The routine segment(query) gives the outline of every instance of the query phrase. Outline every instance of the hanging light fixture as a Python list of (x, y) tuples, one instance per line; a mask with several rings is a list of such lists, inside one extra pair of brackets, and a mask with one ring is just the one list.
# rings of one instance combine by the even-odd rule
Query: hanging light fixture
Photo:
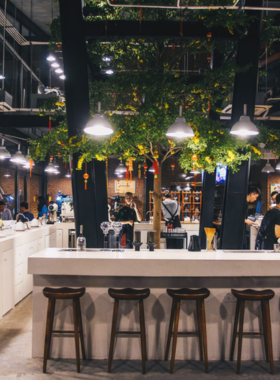
[(276, 167), (275, 169), (278, 170), (280, 170), (280, 162), (279, 162)]
[(267, 160), (267, 162), (265, 166), (263, 167), (262, 172), (270, 173), (271, 172), (275, 172), (275, 170), (271, 165), (269, 162), (269, 160)]
[(4, 139), (2, 139), (2, 146), (0, 146), (0, 159), (3, 160), (7, 158), (11, 158), (11, 154), (10, 153), (4, 145)]
[(21, 164), (25, 164), (26, 162), (26, 160), (24, 156), (20, 150), (20, 143), (18, 146), (18, 151), (14, 154), (11, 156), (10, 161), (16, 163)]
[(66, 78), (67, 77), (63, 74), (59, 76), (60, 79), (65, 80)]
[(11, 177), (11, 175), (9, 171), (7, 171), (4, 175), (4, 177)]
[(193, 168), (190, 172), (192, 174), (200, 174), (200, 172), (194, 165)]
[(58, 74), (62, 74), (63, 72), (64, 71), (60, 68), (57, 68), (56, 70), (55, 68), (55, 72)]
[(49, 54), (47, 58), (46, 59), (50, 62), (52, 62), (56, 60), (57, 59), (53, 56), (55, 55)]
[(155, 171), (155, 170), (152, 165), (148, 170), (150, 172), (154, 173)]
[(92, 119), (87, 123), (83, 131), (91, 135), (98, 136), (104, 136), (112, 134), (114, 132), (113, 129), (109, 123), (101, 113), (101, 102), (98, 102), (98, 113), (96, 113)]
[(126, 168), (121, 160), (120, 162), (116, 169), (115, 168), (115, 173), (124, 173), (126, 172)]
[(165, 136), (179, 138), (184, 138), (193, 137), (194, 133), (190, 125), (186, 123), (186, 119), (182, 117), (182, 106), (180, 106), (179, 109), (179, 117), (176, 118), (175, 123), (172, 124), (168, 129)]
[(252, 123), (249, 116), (247, 116), (247, 104), (244, 104), (244, 115), (241, 116), (238, 122), (233, 125), (230, 132), (231, 134), (239, 136), (251, 136), (258, 135), (259, 131), (254, 123)]
[(53, 163), (55, 168), (59, 168), (59, 166), (57, 162), (56, 161), (56, 157), (54, 157)]
[(69, 170), (68, 170), (66, 174), (65, 175), (66, 178), (71, 178), (71, 174)]
[(51, 67), (56, 68), (58, 68), (60, 66), (57, 62), (53, 62), (51, 65)]
[(54, 165), (52, 161), (54, 160), (52, 159), (54, 158), (50, 157), (50, 161), (48, 165), (47, 166), (44, 171), (48, 172), (49, 173), (56, 173), (57, 171), (57, 170)]

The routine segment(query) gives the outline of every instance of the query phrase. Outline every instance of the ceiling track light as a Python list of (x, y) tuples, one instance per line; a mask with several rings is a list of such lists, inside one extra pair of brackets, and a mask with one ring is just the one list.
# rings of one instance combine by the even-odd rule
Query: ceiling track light
[(166, 137), (183, 138), (193, 137), (195, 136), (193, 131), (191, 127), (182, 116), (182, 106), (180, 106), (179, 109), (179, 117), (177, 117), (175, 121), (168, 129), (166, 133)]
[(11, 154), (10, 153), (4, 145), (4, 139), (2, 139), (2, 145), (0, 147), (0, 159), (3, 160), (7, 158), (9, 159), (11, 158)]
[(26, 160), (24, 156), (20, 150), (20, 143), (18, 146), (18, 151), (14, 154), (11, 156), (10, 161), (15, 163), (18, 164), (25, 164), (26, 162)]
[(275, 170), (271, 165), (269, 162), (269, 160), (267, 160), (267, 162), (265, 166), (263, 168), (261, 172), (266, 173), (275, 172)]
[(231, 129), (230, 133), (234, 135), (246, 137), (247, 136), (254, 136), (259, 134), (259, 131), (254, 123), (252, 122), (251, 121), (249, 116), (247, 116), (247, 104), (244, 104), (244, 115), (241, 116), (238, 122), (233, 125)]
[(98, 113), (96, 113), (92, 119), (87, 123), (84, 129), (84, 132), (91, 135), (96, 136), (105, 136), (110, 135), (114, 132), (112, 127), (108, 121), (106, 119), (101, 113), (101, 102), (98, 102)]

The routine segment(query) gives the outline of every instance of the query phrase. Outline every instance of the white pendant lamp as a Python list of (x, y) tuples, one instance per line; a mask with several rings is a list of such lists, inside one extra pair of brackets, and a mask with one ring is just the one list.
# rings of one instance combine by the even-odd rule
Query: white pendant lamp
[(10, 153), (6, 148), (4, 145), (4, 139), (2, 139), (2, 146), (0, 146), (0, 159), (3, 160), (7, 158), (11, 158), (11, 154)]
[(56, 70), (55, 68), (55, 72), (58, 74), (62, 74), (63, 72), (64, 71), (60, 68), (57, 68)]
[(121, 174), (126, 172), (126, 168), (121, 160), (115, 171), (116, 174), (119, 173)]
[(47, 58), (46, 59), (50, 62), (52, 62), (56, 60), (57, 59), (53, 56), (55, 55), (49, 54)]
[(186, 123), (186, 119), (182, 117), (182, 106), (180, 106), (179, 109), (179, 117), (176, 118), (175, 123), (172, 124), (168, 129), (165, 136), (179, 138), (183, 138), (194, 137), (194, 133), (190, 125)]
[(44, 171), (50, 173), (54, 173), (58, 172), (56, 167), (54, 165), (52, 161), (54, 159), (50, 158), (50, 162), (49, 163), (45, 169)]
[(98, 102), (98, 113), (94, 115), (94, 116), (86, 125), (84, 129), (84, 132), (94, 136), (106, 136), (111, 134), (114, 132), (113, 129), (110, 124), (106, 119), (101, 113), (101, 102)]
[(267, 162), (263, 169), (262, 168), (262, 172), (270, 173), (271, 172), (275, 172), (275, 170), (271, 165), (269, 162), (269, 160), (267, 160)]
[(152, 165), (148, 170), (150, 172), (154, 173), (155, 171), (155, 170)]
[(71, 174), (69, 170), (68, 170), (66, 174), (65, 175), (66, 178), (71, 178)]
[(11, 175), (9, 171), (7, 171), (4, 175), (4, 177), (11, 177)]
[(14, 153), (11, 157), (10, 161), (18, 164), (25, 164), (26, 162), (26, 160), (24, 156), (20, 150), (20, 143), (18, 146), (18, 150), (15, 154)]
[(51, 67), (56, 68), (58, 68), (60, 66), (57, 62), (53, 62), (51, 65)]
[(199, 170), (194, 166), (193, 165), (193, 169), (189, 172), (192, 174), (201, 174)]
[(280, 162), (279, 162), (276, 167), (275, 169), (278, 170), (280, 170)]
[(244, 115), (241, 116), (238, 122), (233, 125), (230, 132), (231, 134), (239, 136), (251, 136), (258, 135), (259, 131), (254, 123), (252, 123), (249, 116), (247, 116), (247, 106), (248, 105), (244, 104)]

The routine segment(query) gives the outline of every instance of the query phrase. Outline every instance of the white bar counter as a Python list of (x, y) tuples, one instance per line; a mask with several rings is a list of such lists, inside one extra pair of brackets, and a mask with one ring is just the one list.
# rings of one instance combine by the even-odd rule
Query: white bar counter
[[(41, 292), (45, 286), (59, 287), (63, 286), (78, 287), (86, 286), (86, 293), (81, 299), (81, 305), (87, 356), (89, 358), (106, 359), (108, 355), (113, 307), (113, 303), (108, 294), (108, 287), (122, 288), (127, 287), (143, 288), (147, 287), (151, 289), (151, 295), (144, 302), (147, 331), (147, 350), (149, 359), (163, 359), (165, 347), (172, 300), (166, 293), (166, 288), (176, 288), (187, 287), (191, 288), (208, 287), (211, 293), (210, 297), (205, 301), (209, 360), (228, 359), (236, 304), (230, 295), (230, 288), (244, 289), (249, 288), (261, 289), (270, 288), (277, 294), (270, 302), (273, 339), (274, 358), (278, 358), (280, 351), (280, 317), (279, 312), (280, 280), (280, 253), (244, 251), (190, 252), (183, 250), (156, 250), (152, 252), (143, 249), (139, 253), (129, 249), (122, 252), (98, 251), (65, 251), (54, 248), (48, 248), (28, 258), (28, 272), (33, 275), (33, 357), (42, 357), (47, 309), (47, 300)], [(140, 339), (118, 338), (114, 357), (122, 359), (137, 359), (141, 358)], [(137, 302), (120, 301), (121, 329), (139, 329)], [(197, 337), (179, 338), (175, 358), (182, 359), (199, 359)], [(55, 323), (54, 329), (72, 329), (72, 309), (70, 301), (57, 301)], [(74, 338), (65, 338), (53, 337), (51, 357), (75, 358)], [(242, 359), (263, 359), (265, 355), (263, 343), (260, 338), (243, 339)], [(246, 307), (244, 331), (258, 331), (259, 327), (260, 306), (258, 302), (248, 302)], [(194, 318), (195, 302), (182, 302), (179, 326), (181, 330), (195, 330)]]

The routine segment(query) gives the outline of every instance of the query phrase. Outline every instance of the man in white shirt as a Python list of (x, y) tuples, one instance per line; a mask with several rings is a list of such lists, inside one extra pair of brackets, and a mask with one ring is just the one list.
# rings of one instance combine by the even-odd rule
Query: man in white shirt
[[(173, 228), (180, 227), (181, 227), (181, 224), (179, 219), (180, 211), (180, 206), (178, 202), (178, 201), (171, 199), (171, 195), (169, 194), (164, 194), (163, 197), (163, 201), (161, 207), (161, 208), (163, 215), (163, 219), (165, 220), (166, 224), (172, 223), (173, 227)], [(167, 249), (182, 249), (183, 245), (183, 240), (173, 239), (166, 239), (166, 243)]]
[(12, 215), (10, 210), (6, 208), (5, 203), (4, 201), (0, 201), (0, 218), (3, 220), (13, 220)]

